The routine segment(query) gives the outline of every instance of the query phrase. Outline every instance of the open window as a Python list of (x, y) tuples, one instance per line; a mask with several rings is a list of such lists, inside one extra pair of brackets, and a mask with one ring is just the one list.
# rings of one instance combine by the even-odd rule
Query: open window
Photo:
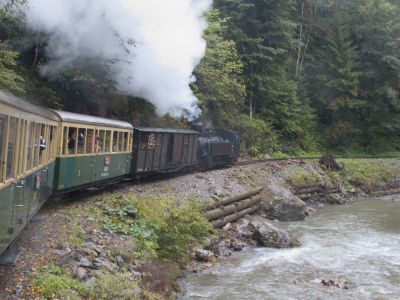
[(0, 114), (0, 182), (4, 182), (3, 173), (4, 173), (5, 163), (5, 150), (4, 152), (5, 144), (5, 137), (7, 126), (7, 116), (3, 115)]
[(156, 137), (155, 133), (143, 133), (141, 137), (140, 145), (142, 150), (154, 150), (156, 146)]
[(84, 153), (88, 154), (93, 153), (94, 149), (95, 138), (94, 131), (93, 129), (87, 129), (86, 136), (86, 152)]
[(87, 137), (87, 130), (85, 129), (80, 129), (78, 130), (77, 141), (77, 154), (84, 154), (85, 152)]
[(11, 118), (10, 119), (10, 123), (8, 135), (8, 143), (7, 154), (6, 175), (6, 179), (10, 179), (14, 177), (15, 162), (14, 161), (15, 156), (17, 149), (18, 126), (18, 119), (13, 117)]

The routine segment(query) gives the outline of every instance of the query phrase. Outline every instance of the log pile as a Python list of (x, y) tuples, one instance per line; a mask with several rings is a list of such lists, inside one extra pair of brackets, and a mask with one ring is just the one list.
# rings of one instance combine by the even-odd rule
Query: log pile
[(264, 188), (265, 187), (261, 187), (254, 190), (238, 195), (224, 198), (216, 202), (209, 206), (205, 212), (205, 216), (207, 217), (209, 221), (212, 221), (214, 228), (220, 228), (229, 223), (236, 221), (241, 218), (258, 210), (261, 200), (261, 196), (259, 195)]
[(331, 194), (340, 193), (340, 189), (337, 187), (330, 187), (319, 185), (311, 185), (307, 186), (295, 187), (295, 195), (301, 199), (301, 200), (306, 201), (310, 200), (314, 198), (319, 199), (323, 199), (329, 195)]

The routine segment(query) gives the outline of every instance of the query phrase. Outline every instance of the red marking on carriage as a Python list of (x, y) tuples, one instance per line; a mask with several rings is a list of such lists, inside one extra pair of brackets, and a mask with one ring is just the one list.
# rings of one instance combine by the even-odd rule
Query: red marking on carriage
[(104, 162), (104, 163), (106, 166), (110, 165), (111, 161), (111, 157), (110, 156), (106, 156)]
[(41, 174), (36, 174), (35, 177), (35, 186), (36, 190), (39, 190), (41, 185), (41, 176), (42, 178)]

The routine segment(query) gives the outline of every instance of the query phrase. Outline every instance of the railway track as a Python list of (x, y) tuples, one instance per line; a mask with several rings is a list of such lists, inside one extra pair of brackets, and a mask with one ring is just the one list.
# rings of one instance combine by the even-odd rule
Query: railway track
[[(270, 162), (289, 161), (313, 160), (318, 160), (322, 157), (292, 157), (288, 158), (274, 158), (260, 159), (244, 161), (236, 162), (232, 165), (235, 166), (242, 166), (260, 163)], [(335, 159), (400, 159), (400, 156), (379, 156), (375, 157), (367, 156), (335, 156)]]

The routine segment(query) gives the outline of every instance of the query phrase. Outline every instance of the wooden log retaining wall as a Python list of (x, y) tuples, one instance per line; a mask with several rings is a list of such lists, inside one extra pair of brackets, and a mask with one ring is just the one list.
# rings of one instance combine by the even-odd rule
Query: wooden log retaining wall
[(214, 228), (220, 228), (229, 223), (236, 221), (241, 218), (248, 214), (252, 213), (258, 210), (261, 200), (261, 196), (259, 195), (264, 188), (265, 187), (260, 187), (254, 190), (238, 195), (224, 198), (208, 206), (204, 214), (212, 223)]

